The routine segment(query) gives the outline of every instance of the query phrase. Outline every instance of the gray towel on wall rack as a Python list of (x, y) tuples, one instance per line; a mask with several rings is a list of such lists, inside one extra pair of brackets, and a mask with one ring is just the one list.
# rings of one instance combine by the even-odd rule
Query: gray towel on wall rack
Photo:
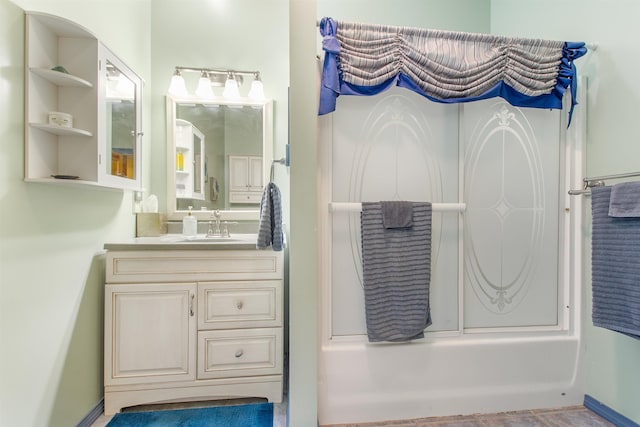
[(264, 188), (261, 200), (258, 233), (256, 248), (261, 249), (265, 249), (271, 246), (274, 251), (281, 251), (283, 247), (283, 243), (284, 239), (282, 225), (282, 212), (280, 191), (275, 183), (270, 182)]
[(625, 334), (636, 339), (640, 338), (640, 218), (620, 218), (608, 216), (612, 187), (595, 187), (591, 189), (592, 199), (592, 285), (593, 291), (592, 318), (594, 326), (602, 327)]
[(628, 182), (616, 184), (611, 187), (611, 195), (609, 207), (609, 216), (616, 217), (640, 217), (640, 181), (635, 182)]
[(412, 228), (384, 228), (381, 203), (362, 203), (361, 230), (363, 269), (363, 284), (365, 296), (365, 308), (368, 338), (370, 342), (402, 342), (424, 337), (424, 329), (431, 324), (429, 301), (429, 291), (431, 268), (431, 235), (432, 211), (430, 203), (412, 203)]

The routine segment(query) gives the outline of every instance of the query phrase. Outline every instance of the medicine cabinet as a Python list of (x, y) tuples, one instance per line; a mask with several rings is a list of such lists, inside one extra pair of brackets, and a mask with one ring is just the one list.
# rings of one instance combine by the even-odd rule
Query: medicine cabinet
[(25, 180), (29, 182), (68, 183), (137, 190), (141, 190), (141, 111), (142, 79), (93, 35), (89, 31), (75, 23), (60, 17), (36, 12), (26, 12), (25, 123)]

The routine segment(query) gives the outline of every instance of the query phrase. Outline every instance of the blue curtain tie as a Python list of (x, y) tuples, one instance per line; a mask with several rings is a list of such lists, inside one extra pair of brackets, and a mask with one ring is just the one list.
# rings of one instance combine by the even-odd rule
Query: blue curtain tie
[(338, 55), (340, 51), (340, 44), (336, 37), (337, 27), (337, 22), (330, 18), (323, 18), (319, 25), (320, 32), (323, 37), (322, 46), (325, 53), (323, 69), (321, 85), (320, 102), (321, 115), (334, 111), (336, 106), (336, 100), (340, 93), (341, 80), (339, 76), (339, 72)]

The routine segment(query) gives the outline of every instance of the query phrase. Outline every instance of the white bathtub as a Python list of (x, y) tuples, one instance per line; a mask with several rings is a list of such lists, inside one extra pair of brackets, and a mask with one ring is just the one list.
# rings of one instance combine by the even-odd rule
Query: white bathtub
[(319, 372), (319, 419), (321, 425), (344, 423), (407, 419), (426, 417), (557, 407), (581, 404), (584, 396), (581, 368), (581, 344), (577, 336), (538, 333), (528, 337), (525, 332), (522, 336), (492, 337), (479, 335), (445, 338), (428, 338), (407, 344), (368, 344), (365, 339), (333, 340), (322, 345)]

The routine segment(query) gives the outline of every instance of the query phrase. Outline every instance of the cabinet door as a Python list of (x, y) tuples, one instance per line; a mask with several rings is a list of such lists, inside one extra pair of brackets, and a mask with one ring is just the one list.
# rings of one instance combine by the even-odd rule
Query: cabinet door
[(248, 176), (249, 191), (261, 191), (263, 186), (263, 161), (262, 157), (255, 157), (251, 156), (248, 160), (249, 164), (249, 178)]
[(119, 188), (138, 190), (141, 186), (141, 122), (142, 80), (123, 62), (104, 45), (99, 43), (99, 59), (100, 75), (98, 91), (98, 146), (99, 158), (98, 179), (102, 184)]
[(249, 181), (248, 182), (249, 170), (249, 158), (246, 156), (229, 156), (230, 183), (229, 186), (230, 191), (248, 191)]
[(196, 346), (196, 284), (139, 284), (107, 285), (105, 303), (105, 385), (145, 383), (191, 380), (195, 380)]

